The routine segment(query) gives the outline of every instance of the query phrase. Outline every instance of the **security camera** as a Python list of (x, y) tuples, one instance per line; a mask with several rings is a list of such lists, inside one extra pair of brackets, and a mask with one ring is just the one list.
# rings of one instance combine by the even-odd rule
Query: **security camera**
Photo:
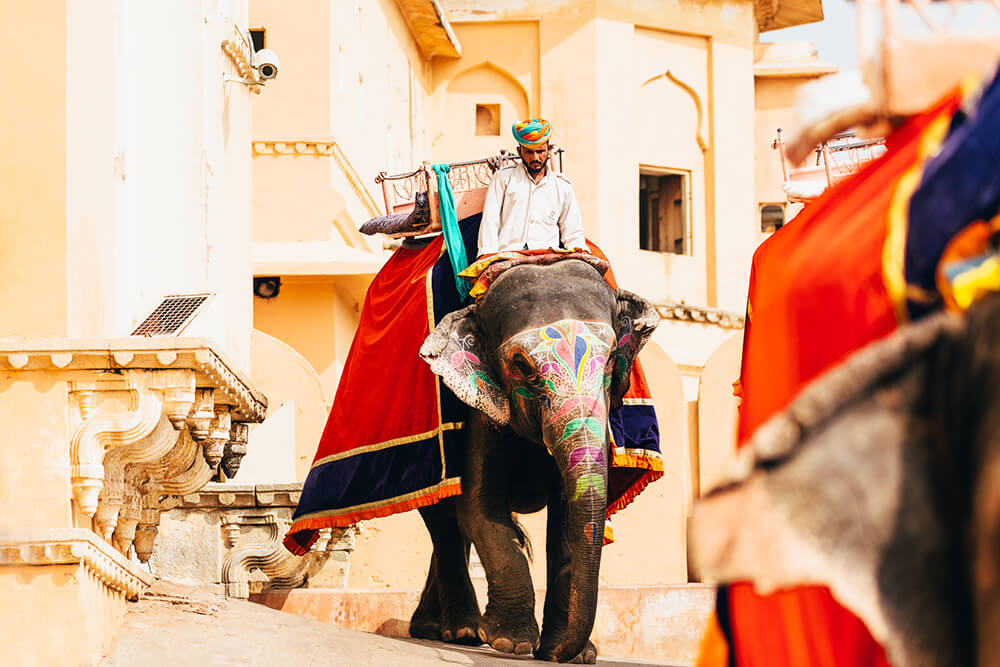
[(255, 296), (267, 300), (278, 296), (281, 286), (281, 279), (277, 276), (271, 276), (267, 277), (255, 277), (253, 280), (253, 291)]
[(253, 65), (261, 80), (269, 80), (277, 77), (279, 70), (279, 60), (275, 52), (269, 49), (262, 49), (255, 52), (253, 58)]

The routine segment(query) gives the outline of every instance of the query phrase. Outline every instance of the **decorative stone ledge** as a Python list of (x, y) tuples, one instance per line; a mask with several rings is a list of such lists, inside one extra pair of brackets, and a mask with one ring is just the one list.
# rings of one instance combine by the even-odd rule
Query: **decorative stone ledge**
[(720, 310), (693, 306), (682, 303), (658, 303), (654, 305), (662, 319), (685, 321), (712, 325), (727, 329), (742, 329), (746, 325), (744, 316)]
[(195, 372), (196, 386), (214, 388), (218, 393), (214, 401), (233, 407), (233, 420), (257, 423), (264, 420), (267, 406), (266, 398), (251, 386), (248, 378), (234, 368), (223, 355), (215, 350), (212, 342), (206, 339), (163, 336), (159, 337), (134, 337), (111, 339), (40, 339), (0, 338), (0, 370), (26, 371), (37, 370), (85, 370), (114, 371), (128, 369), (183, 369)]
[(184, 509), (208, 509), (238, 507), (278, 507), (295, 508), (301, 496), (302, 483), (283, 484), (234, 485), (230, 484), (209, 484), (198, 493), (185, 494), (173, 507)]
[(142, 563), (150, 559), (162, 509), (172, 496), (194, 493), (214, 477), (234, 476), (246, 451), (248, 424), (264, 420), (267, 400), (206, 340), (169, 337), (132, 338), (94, 340), (0, 338), (0, 371), (12, 372), (14, 381), (31, 381), (41, 373), (65, 385), (68, 402), (66, 413), (71, 497), (79, 512), (91, 519), (94, 532), (128, 558), (133, 548)]
[[(373, 218), (382, 215), (376, 202), (356, 170), (338, 143), (332, 138), (319, 139), (258, 139), (251, 142), (252, 154), (255, 158), (265, 156), (271, 157), (294, 156), (328, 157), (332, 158), (367, 212)], [(351, 226), (351, 235), (360, 237), (360, 233)], [(363, 237), (357, 239), (364, 246)]]
[(136, 600), (145, 588), (149, 586), (153, 579), (151, 575), (133, 566), (126, 558), (97, 537), (90, 531), (83, 529), (55, 529), (47, 531), (34, 531), (27, 535), (11, 534), (0, 535), (0, 566), (10, 566), (25, 565), (38, 566), (72, 564), (81, 564), (106, 586), (130, 600)]
[[(150, 563), (160, 576), (189, 585), (198, 585), (233, 597), (246, 598), (253, 594), (273, 590), (318, 585), (325, 587), (345, 588), (350, 554), (354, 547), (354, 528), (321, 530), (319, 539), (305, 556), (295, 556), (286, 550), (281, 542), (301, 493), (302, 483), (253, 485), (209, 484), (199, 491), (171, 499), (169, 512), (165, 514), (163, 534), (164, 548)], [(203, 547), (198, 563), (192, 562), (186, 543), (197, 541), (213, 544)], [(333, 568), (323, 569), (332, 560)]]

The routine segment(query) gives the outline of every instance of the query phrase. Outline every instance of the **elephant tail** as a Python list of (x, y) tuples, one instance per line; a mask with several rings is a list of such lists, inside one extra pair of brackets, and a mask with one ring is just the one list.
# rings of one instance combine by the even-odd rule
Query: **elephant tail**
[(518, 546), (524, 553), (529, 563), (533, 563), (533, 547), (529, 536), (524, 526), (519, 521), (516, 513), (511, 513), (511, 518), (516, 535), (516, 541)]

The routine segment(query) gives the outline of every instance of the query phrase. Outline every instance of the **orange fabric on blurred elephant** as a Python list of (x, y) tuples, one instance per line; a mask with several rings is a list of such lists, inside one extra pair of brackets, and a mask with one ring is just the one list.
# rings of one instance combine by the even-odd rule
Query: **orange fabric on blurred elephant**
[[(892, 332), (905, 314), (907, 282), (903, 279), (901, 253), (905, 247), (907, 218), (905, 204), (919, 180), (921, 166), (943, 139), (960, 99), (957, 94), (900, 127), (887, 141), (888, 153), (807, 206), (798, 217), (772, 235), (755, 253), (751, 271), (740, 383), (743, 398), (738, 434), (741, 445), (763, 423), (786, 407), (803, 386), (862, 347)], [(889, 665), (884, 652), (859, 619), (840, 605), (825, 587), (801, 587), (766, 595), (756, 593), (751, 583), (739, 582), (720, 588), (717, 614), (703, 642), (699, 667), (880, 667)]]

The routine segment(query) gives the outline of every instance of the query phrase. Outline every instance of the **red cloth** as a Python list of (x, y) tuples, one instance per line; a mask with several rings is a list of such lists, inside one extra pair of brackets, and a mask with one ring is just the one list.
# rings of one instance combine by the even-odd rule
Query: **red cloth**
[[(893, 294), (890, 228), (906, 222), (906, 214), (893, 214), (890, 205), (902, 177), (920, 163), (920, 147), (934, 121), (951, 117), (959, 101), (954, 96), (937, 107), (911, 119), (887, 140), (888, 154), (829, 191), (771, 237), (755, 253), (751, 273), (741, 378), (743, 401), (738, 433), (741, 445), (766, 420), (784, 408), (805, 384), (865, 345), (893, 331), (898, 324)], [(889, 664), (883, 650), (856, 617), (838, 604), (825, 587), (802, 587), (766, 596), (757, 595), (749, 583), (736, 583), (728, 591), (735, 664), (741, 667), (876, 667)]]
[[(322, 528), (348, 525), (362, 519), (382, 517), (423, 506), (461, 493), (461, 431), (468, 408), (440, 383), (418, 352), (438, 317), (461, 306), (450, 264), (443, 258), (443, 240), (439, 236), (422, 249), (399, 248), (386, 264), (367, 292), (358, 327), (340, 379), (336, 396), (284, 543), (294, 554), (306, 553)], [(624, 508), (650, 483), (664, 475), (655, 412), (642, 368), (636, 359), (625, 404), (610, 411), (609, 420), (614, 443), (609, 462), (608, 516)], [(466, 241), (476, 238), (470, 221), (465, 232)], [(605, 278), (614, 287), (614, 277), (608, 269)], [(594, 254), (605, 259), (595, 245)]]
[[(366, 295), (361, 321), (352, 343), (331, 411), (314, 460), (393, 439), (417, 436), (440, 428), (436, 378), (419, 355), (420, 346), (434, 326), (433, 314), (429, 312), (427, 275), (443, 252), (442, 237), (437, 237), (427, 247), (420, 249), (399, 248), (379, 272), (379, 289), (370, 289)], [(398, 391), (397, 378), (406, 378), (406, 391)], [(392, 367), (392, 375), (386, 375), (384, 369)], [(368, 392), (358, 391), (358, 387), (368, 387)]]

